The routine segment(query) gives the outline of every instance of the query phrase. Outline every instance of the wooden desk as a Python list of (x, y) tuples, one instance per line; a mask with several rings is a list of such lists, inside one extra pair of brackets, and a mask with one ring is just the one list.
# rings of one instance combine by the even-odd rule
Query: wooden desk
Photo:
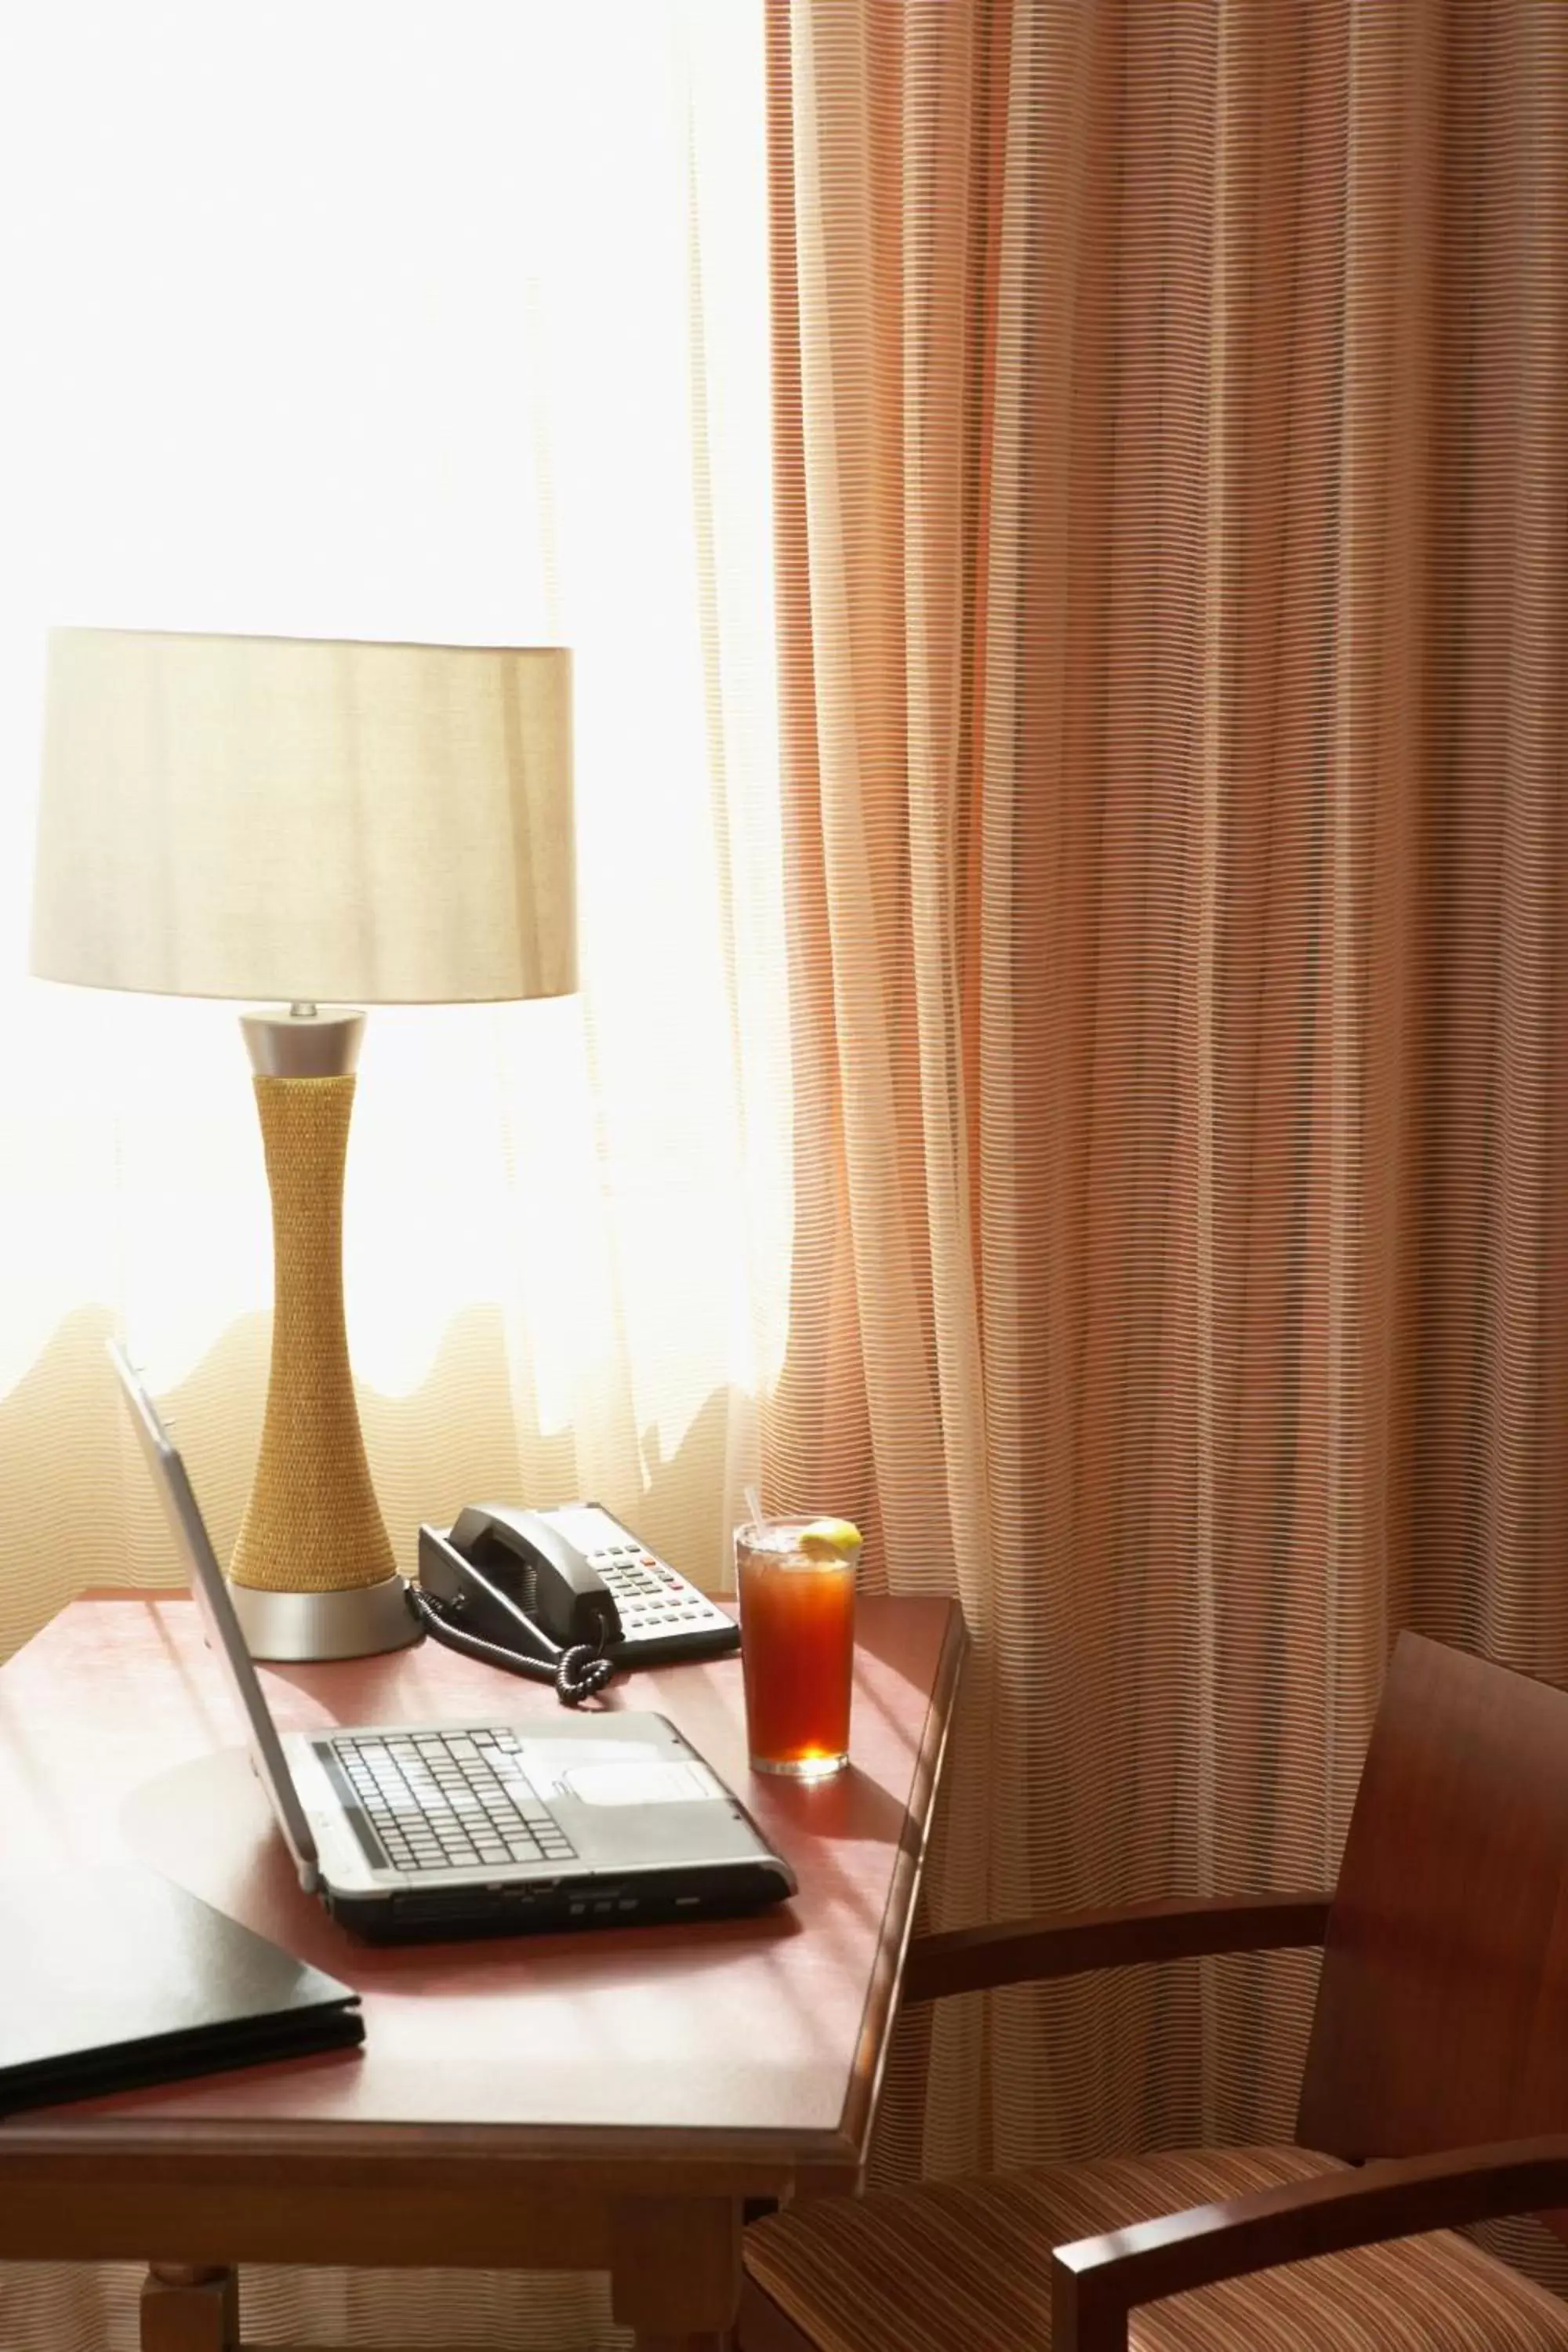
[[(851, 1770), (817, 1788), (749, 1775), (736, 1660), (630, 1676), (606, 1702), (666, 1712), (736, 1790), (797, 1869), (799, 1897), (752, 1919), (374, 1950), (352, 1942), (299, 1887), (239, 1741), (227, 1689), (184, 1596), (116, 1596), (78, 1601), (0, 1671), (0, 1874), (15, 1879), (99, 1859), (139, 1858), (363, 1992), (367, 2037), (363, 2052), (324, 2055), (52, 2110), (0, 2124), (0, 2259), (149, 2261), (142, 2338), (150, 2352), (226, 2352), (236, 2336), (234, 2263), (605, 2269), (614, 2309), (644, 2347), (712, 2347), (736, 2311), (742, 2201), (853, 2188), (864, 2161), (963, 1641), (957, 1611), (944, 1601), (874, 1599), (861, 1604)], [(281, 1725), (549, 1716), (553, 1696), (428, 1643), (382, 1660), (263, 1670)]]

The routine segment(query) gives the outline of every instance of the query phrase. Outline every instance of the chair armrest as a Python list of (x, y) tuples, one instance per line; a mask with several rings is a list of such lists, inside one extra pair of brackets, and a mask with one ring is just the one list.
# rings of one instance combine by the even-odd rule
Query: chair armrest
[(1199, 2207), (1057, 2248), (1052, 2254), (1053, 2352), (1126, 2352), (1129, 2312), (1148, 2302), (1289, 2263), (1405, 2236), (1568, 2204), (1568, 2135), (1556, 2135), (1407, 2158), (1384, 2160)]
[(915, 1938), (909, 1949), (901, 1994), (905, 2003), (1025, 1981), (1038, 1981), (1105, 1968), (1213, 1954), (1321, 1945), (1332, 1899), (1325, 1893), (1298, 1893), (1258, 1896), (1161, 1900), (1112, 1909), (1062, 1915), (963, 1929)]

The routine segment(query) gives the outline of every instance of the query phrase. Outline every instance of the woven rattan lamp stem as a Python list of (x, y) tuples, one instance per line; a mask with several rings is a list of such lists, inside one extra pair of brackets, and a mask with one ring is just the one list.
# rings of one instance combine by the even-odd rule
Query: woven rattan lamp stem
[(246, 1018), (271, 1198), (274, 1246), (274, 1318), (269, 1378), (259, 1456), (229, 1572), (237, 1610), (255, 1654), (283, 1659), (359, 1654), (413, 1640), (418, 1629), (406, 1607), (365, 1458), (349, 1355), (342, 1277), (343, 1176), (363, 1014), (295, 1013)]

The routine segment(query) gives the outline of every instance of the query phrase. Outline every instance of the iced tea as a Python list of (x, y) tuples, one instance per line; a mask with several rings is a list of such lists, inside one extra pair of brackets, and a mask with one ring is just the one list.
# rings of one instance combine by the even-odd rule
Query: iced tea
[(750, 1756), (752, 1769), (802, 1778), (826, 1777), (848, 1762), (856, 1576), (860, 1545), (858, 1533), (847, 1521), (797, 1520), (756, 1523), (737, 1529), (735, 1541), (743, 1678)]

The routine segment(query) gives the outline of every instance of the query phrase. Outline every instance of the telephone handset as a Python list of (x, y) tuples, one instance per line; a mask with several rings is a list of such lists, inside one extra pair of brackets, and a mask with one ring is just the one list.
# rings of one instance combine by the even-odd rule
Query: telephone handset
[(739, 1647), (739, 1629), (730, 1618), (597, 1504), (585, 1503), (537, 1512), (496, 1506), (468, 1507), (447, 1532), (426, 1525), (418, 1531), (418, 1584), (410, 1591), (417, 1613), (435, 1638), (521, 1675), (553, 1683), (564, 1704), (575, 1704), (604, 1686), (616, 1667), (725, 1654)]

